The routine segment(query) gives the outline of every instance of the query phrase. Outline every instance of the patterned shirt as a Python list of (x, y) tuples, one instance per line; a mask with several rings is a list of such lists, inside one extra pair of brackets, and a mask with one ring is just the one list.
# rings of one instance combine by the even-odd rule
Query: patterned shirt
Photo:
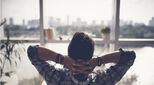
[(76, 79), (75, 78), (70, 70), (64, 67), (65, 68), (55, 68), (55, 66), (50, 64), (47, 62), (39, 58), (38, 56), (34, 55), (32, 56), (28, 55), (30, 60), (35, 67), (45, 80), (47, 84), (48, 85), (115, 85), (124, 75), (130, 67), (131, 66), (133, 65), (134, 59), (133, 59), (122, 65), (115, 64), (117, 65), (112, 66), (108, 69), (104, 71), (104, 70), (89, 74), (89, 75), (86, 81), (82, 82), (84, 81), (79, 81)]

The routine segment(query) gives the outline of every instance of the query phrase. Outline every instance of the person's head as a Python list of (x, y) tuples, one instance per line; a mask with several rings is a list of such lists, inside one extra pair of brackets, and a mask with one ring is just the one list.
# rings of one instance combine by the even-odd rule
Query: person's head
[(82, 32), (76, 32), (73, 37), (68, 47), (68, 56), (72, 58), (73, 60), (77, 60), (80, 59), (86, 61), (90, 60), (92, 58), (94, 50), (94, 41), (86, 34)]

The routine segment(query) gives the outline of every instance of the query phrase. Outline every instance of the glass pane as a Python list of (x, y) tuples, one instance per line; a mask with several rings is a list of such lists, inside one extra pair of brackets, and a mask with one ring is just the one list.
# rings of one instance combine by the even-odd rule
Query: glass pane
[(37, 0), (25, 0), (27, 1), (23, 0), (1, 0), (1, 16), (2, 20), (5, 19), (6, 19), (6, 22), (4, 26), (5, 33), (6, 35), (6, 30), (7, 28), (11, 29), (10, 32), (10, 36), (13, 37), (20, 37), (24, 38), (26, 37), (33, 38), (31, 37), (35, 38), (39, 38), (39, 1)]
[[(0, 0), (0, 24), (5, 18), (6, 22), (3, 26), (0, 26), (1, 27), (0, 31), (0, 35), (2, 36), (2, 28), (4, 27), (5, 37), (6, 39), (7, 33), (7, 29), (10, 29), (10, 37), (16, 39), (22, 40), (26, 38), (31, 39), (29, 38), (35, 39), (33, 38), (38, 38), (39, 40), (39, 0)], [(1, 62), (0, 65), (0, 69), (4, 66), (3, 73), (3, 77), (0, 76), (0, 85), (1, 85), (1, 82), (6, 82), (7, 85), (39, 85), (40, 81), (39, 80), (39, 75), (37, 71), (28, 59), (26, 50), (29, 45), (32, 45), (32, 43), (28, 44), (23, 44), (25, 43), (20, 44), (16, 45), (18, 44), (13, 45), (12, 41), (9, 41), (8, 46), (9, 46), (7, 49), (10, 49), (9, 51), (9, 52), (5, 50), (6, 48), (1, 48), (0, 51), (0, 58)], [(7, 59), (5, 63), (4, 61), (6, 57), (5, 55), (10, 55), (11, 64)], [(4, 43), (0, 41), (0, 47), (4, 46)], [(9, 78), (9, 73), (7, 74), (8, 76), (4, 75), (5, 72), (10, 72), (10, 76)], [(0, 36), (0, 38), (1, 40), (2, 38)], [(0, 74), (1, 76), (1, 72), (0, 70)], [(14, 48), (12, 49), (9, 48), (13, 48), (12, 47)], [(20, 59), (19, 57), (20, 54)], [(38, 44), (37, 42), (36, 44)]]
[(105, 25), (107, 26), (111, 25), (112, 13), (112, 4), (113, 6), (112, 0), (45, 0), (44, 3), (44, 12), (45, 28), (49, 28), (53, 29), (54, 35), (55, 35), (54, 38), (59, 40), (60, 39), (68, 40), (76, 31), (83, 31), (89, 33), (92, 37), (97, 38), (101, 38), (100, 32), (99, 31), (100, 27)]
[(154, 11), (152, 11), (154, 7), (154, 1), (152, 0), (121, 0), (121, 4), (120, 17), (121, 21), (120, 19), (120, 37), (123, 38), (154, 38)]
[[(150, 67), (153, 63), (153, 57), (150, 56), (154, 54), (153, 53), (152, 51), (154, 50), (153, 45), (153, 43), (149, 43), (148, 41), (153, 41), (154, 37), (154, 11), (152, 11), (154, 7), (154, 1), (152, 0), (121, 0), (120, 17), (120, 38), (124, 38), (120, 40), (126, 41), (125, 43), (121, 43), (119, 46), (125, 49), (132, 50), (134, 50), (136, 53), (136, 59), (133, 65), (118, 85), (131, 84), (133, 83), (135, 85), (145, 85), (143, 84), (153, 85), (153, 79), (152, 77), (154, 69)], [(134, 42), (133, 44), (133, 41), (137, 41), (139, 42)], [(139, 41), (141, 39), (144, 41)], [(147, 39), (147, 42), (143, 42), (146, 41)], [(130, 40), (127, 39), (130, 38)], [(145, 66), (146, 68), (146, 69), (144, 68)], [(147, 74), (142, 74), (145, 73)], [(132, 82), (129, 82), (130, 81)]]

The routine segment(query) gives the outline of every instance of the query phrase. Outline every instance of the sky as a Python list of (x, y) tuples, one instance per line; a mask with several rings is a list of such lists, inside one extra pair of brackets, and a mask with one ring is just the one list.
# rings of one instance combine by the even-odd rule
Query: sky
[[(84, 21), (86, 21), (90, 24), (92, 20), (96, 20), (98, 24), (102, 20), (106, 21), (104, 22), (111, 20), (113, 15), (113, 0), (43, 0), (44, 2), (44, 18), (45, 24), (48, 24), (48, 20), (50, 16), (52, 16), (56, 18), (60, 18), (61, 20), (61, 22), (66, 23), (67, 16), (69, 16), (71, 22), (76, 20), (76, 18), (80, 18)], [(1, 13), (0, 13), (2, 18), (6, 18), (8, 19), (11, 17), (13, 17), (15, 25), (16, 24), (22, 24), (22, 20), (25, 19), (26, 23), (29, 20), (35, 19), (39, 19), (39, 0), (1, 0)], [(148, 24), (149, 20), (151, 20), (152, 17), (154, 17), (154, 10), (153, 12), (154, 4), (154, 0), (121, 0), (120, 11), (120, 19), (128, 21), (132, 20), (131, 21), (135, 22)]]

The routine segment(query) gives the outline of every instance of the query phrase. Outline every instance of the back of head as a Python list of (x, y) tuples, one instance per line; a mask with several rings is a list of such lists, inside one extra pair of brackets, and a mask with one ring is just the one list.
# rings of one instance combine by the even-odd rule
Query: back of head
[(68, 56), (69, 56), (73, 59), (75, 60), (80, 59), (86, 61), (90, 60), (92, 58), (94, 50), (94, 41), (86, 34), (82, 32), (76, 32), (73, 37), (68, 47)]

